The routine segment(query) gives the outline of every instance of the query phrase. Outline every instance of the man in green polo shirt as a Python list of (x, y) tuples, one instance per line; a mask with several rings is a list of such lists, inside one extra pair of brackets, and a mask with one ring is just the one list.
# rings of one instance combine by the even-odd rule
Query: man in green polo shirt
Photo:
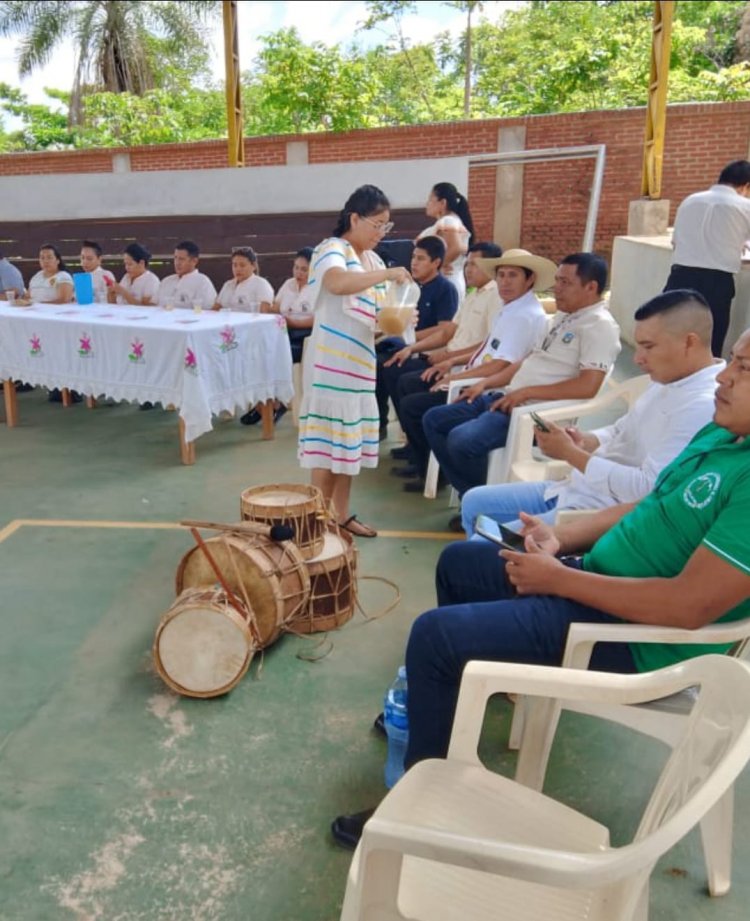
[[(569, 625), (574, 622), (612, 623), (627, 622), (696, 629), (708, 623), (750, 617), (750, 330), (739, 338), (726, 369), (718, 374), (714, 417), (660, 475), (652, 492), (636, 504), (614, 506), (554, 528), (523, 514), (526, 552), (500, 551), (489, 542), (461, 542), (449, 545), (441, 555), (436, 576), (439, 607), (420, 616), (412, 626), (407, 651), (409, 739), (406, 765), (446, 755), (462, 672), (468, 660), (484, 660), (556, 665), (562, 661)], [(590, 668), (626, 672), (653, 670), (705, 652), (725, 651), (724, 647), (602, 643), (595, 646)], [(335, 839), (346, 846), (354, 846), (370, 811), (336, 818), (332, 828)]]

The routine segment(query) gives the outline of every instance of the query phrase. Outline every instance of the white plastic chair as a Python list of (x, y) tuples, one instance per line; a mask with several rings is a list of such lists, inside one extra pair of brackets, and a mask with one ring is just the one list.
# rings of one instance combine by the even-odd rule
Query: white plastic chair
[[(746, 658), (750, 636), (750, 617), (732, 622), (710, 624), (697, 630), (648, 625), (575, 623), (570, 625), (562, 667), (587, 670), (596, 643), (676, 643), (688, 645), (731, 645), (727, 658)], [(567, 709), (619, 723), (672, 746), (680, 739), (694, 703), (694, 694), (685, 692), (637, 706), (614, 705), (607, 700), (580, 702)], [(509, 746), (520, 750), (515, 780), (537, 790), (542, 790), (550, 752), (560, 715), (559, 708), (548, 708), (543, 719), (529, 720), (529, 710), (535, 703), (520, 696), (515, 703)], [(733, 833), (733, 790), (730, 786), (722, 800), (700, 823), (709, 892), (714, 896), (725, 894), (730, 888)]]
[[(657, 859), (682, 838), (723, 797), (750, 758), (750, 672), (744, 663), (728, 657), (706, 655), (654, 673), (623, 675), (502, 663), (472, 662), (465, 668), (447, 760), (420, 761), (388, 794), (366, 826), (350, 868), (341, 921), (518, 921), (574, 921), (645, 921), (648, 916), (648, 881)], [(684, 733), (660, 775), (632, 843), (612, 848), (607, 827), (544, 795), (485, 769), (478, 760), (477, 748), (488, 699), (499, 692), (514, 692), (539, 697), (539, 710), (594, 700), (630, 705), (679, 692), (690, 687), (700, 688), (696, 703), (684, 726)]]

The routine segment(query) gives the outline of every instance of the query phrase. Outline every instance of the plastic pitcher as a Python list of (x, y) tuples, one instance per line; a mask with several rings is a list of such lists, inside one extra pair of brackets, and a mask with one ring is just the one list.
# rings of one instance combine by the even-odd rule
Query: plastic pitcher
[(91, 273), (74, 273), (72, 276), (74, 284), (76, 300), (79, 305), (83, 305), (92, 304), (94, 300), (93, 279)]
[(387, 283), (384, 301), (377, 318), (378, 327), (387, 335), (394, 336), (402, 336), (412, 323), (420, 294), (420, 287), (413, 281), (402, 283), (391, 281)]

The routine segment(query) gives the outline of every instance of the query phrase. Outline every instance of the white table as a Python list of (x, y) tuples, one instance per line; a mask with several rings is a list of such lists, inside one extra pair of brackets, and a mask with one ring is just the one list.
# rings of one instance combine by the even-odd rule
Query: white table
[(0, 301), (0, 378), (5, 380), (6, 423), (15, 426), (18, 413), (13, 380), (46, 387), (75, 389), (88, 397), (90, 406), (97, 397), (172, 405), (179, 410), (182, 462), (194, 463), (194, 440), (212, 429), (212, 416), (224, 412), (246, 411), (249, 405), (262, 404), (264, 438), (273, 437), (273, 400), (289, 403), (293, 395), (291, 352), (285, 322), (280, 316), (220, 311), (196, 313), (190, 310), (108, 305), (33, 305), (22, 309)]

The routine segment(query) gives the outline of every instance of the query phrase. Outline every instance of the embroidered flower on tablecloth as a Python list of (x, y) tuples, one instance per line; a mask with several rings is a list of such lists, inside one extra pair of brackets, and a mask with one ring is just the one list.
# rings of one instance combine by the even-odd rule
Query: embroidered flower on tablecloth
[(221, 339), (220, 350), (225, 353), (234, 349), (238, 348), (239, 344), (236, 338), (236, 332), (233, 326), (227, 325), (220, 332)]
[(30, 355), (35, 357), (39, 357), (42, 353), (42, 347), (40, 337), (35, 334), (29, 340), (31, 348), (30, 349)]
[(129, 360), (134, 363), (145, 363), (144, 354), (144, 343), (136, 337), (131, 344), (131, 351), (128, 355)]
[(79, 338), (79, 345), (78, 354), (82, 357), (93, 357), (93, 348), (90, 335), (85, 333), (83, 333)]
[(279, 313), (276, 317), (276, 322), (278, 326), (282, 328), (286, 328), (287, 326), (286, 318)]
[(198, 371), (197, 360), (196, 356), (192, 349), (187, 348), (184, 361), (185, 370), (195, 373)]

